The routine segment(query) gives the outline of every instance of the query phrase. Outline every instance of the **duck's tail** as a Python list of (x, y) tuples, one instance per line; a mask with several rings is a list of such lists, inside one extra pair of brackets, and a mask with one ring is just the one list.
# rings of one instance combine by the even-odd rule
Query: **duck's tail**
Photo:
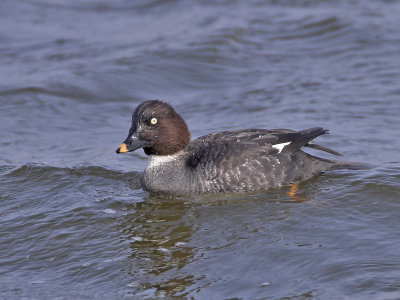
[(338, 161), (332, 161), (333, 163), (330, 168), (330, 170), (339, 170), (343, 169), (356, 170), (362, 170), (371, 169), (377, 166), (374, 165), (365, 163), (354, 162)]

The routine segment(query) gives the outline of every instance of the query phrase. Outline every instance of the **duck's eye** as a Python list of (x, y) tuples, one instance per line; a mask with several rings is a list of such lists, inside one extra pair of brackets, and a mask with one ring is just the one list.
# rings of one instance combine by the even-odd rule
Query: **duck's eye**
[(150, 120), (150, 124), (154, 125), (157, 124), (157, 120), (158, 122), (157, 118), (153, 118)]

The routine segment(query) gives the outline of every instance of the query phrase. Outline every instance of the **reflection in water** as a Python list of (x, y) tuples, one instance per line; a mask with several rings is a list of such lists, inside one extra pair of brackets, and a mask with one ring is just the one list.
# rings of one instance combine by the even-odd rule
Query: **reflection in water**
[[(183, 291), (189, 286), (194, 283), (194, 279), (192, 275), (181, 277), (176, 277), (174, 270), (180, 269), (187, 264), (194, 254), (192, 248), (187, 245), (192, 234), (192, 228), (193, 224), (189, 214), (190, 206), (181, 199), (167, 199), (159, 197), (150, 197), (137, 204), (133, 213), (128, 213), (121, 224), (122, 228), (122, 238), (130, 242), (131, 253), (128, 259), (128, 274), (132, 276), (135, 282), (134, 286), (140, 289), (149, 290), (154, 287), (158, 292), (163, 291), (168, 295), (172, 295)], [(140, 278), (140, 282), (136, 281)]]
[[(190, 263), (196, 263), (200, 256), (203, 260), (208, 253), (198, 253), (200, 248), (199, 242), (208, 240), (210, 244), (205, 251), (222, 251), (226, 247), (231, 247), (236, 244), (245, 242), (249, 237), (243, 235), (242, 227), (256, 226), (252, 232), (265, 231), (268, 236), (274, 235), (268, 228), (272, 222), (278, 222), (289, 217), (292, 209), (284, 210), (278, 205), (284, 203), (288, 204), (297, 203), (298, 199), (288, 196), (283, 190), (274, 190), (267, 193), (207, 195), (181, 198), (168, 198), (164, 196), (150, 196), (142, 202), (138, 203), (124, 218), (121, 224), (121, 239), (128, 242), (131, 251), (128, 255), (125, 271), (132, 277), (133, 281), (130, 287), (135, 289), (135, 296), (142, 291), (152, 292), (157, 296), (185, 296), (197, 287), (188, 288), (205, 279), (201, 272), (195, 273), (183, 267)], [(277, 204), (277, 210), (271, 209), (264, 211), (257, 208)], [(248, 215), (256, 216), (254, 211), (258, 211), (258, 217), (253, 218)], [(306, 195), (308, 191), (302, 191), (302, 195)], [(230, 236), (229, 241), (225, 240), (226, 236)], [(207, 232), (206, 236), (202, 236), (203, 232)], [(237, 232), (228, 232), (233, 229)], [(251, 224), (245, 224), (250, 220)]]

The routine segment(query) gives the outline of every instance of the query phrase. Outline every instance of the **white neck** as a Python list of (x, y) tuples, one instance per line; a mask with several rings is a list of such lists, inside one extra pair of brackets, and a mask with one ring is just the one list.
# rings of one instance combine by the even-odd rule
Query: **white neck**
[(173, 161), (178, 159), (182, 154), (183, 151), (181, 151), (171, 155), (149, 155), (149, 163), (147, 168), (152, 168), (161, 166), (165, 164)]

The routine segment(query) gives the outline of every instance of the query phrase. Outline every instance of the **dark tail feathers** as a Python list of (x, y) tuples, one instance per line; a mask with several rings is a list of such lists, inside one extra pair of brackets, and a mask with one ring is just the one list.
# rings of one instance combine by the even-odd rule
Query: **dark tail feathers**
[(357, 170), (362, 170), (371, 169), (375, 167), (374, 165), (363, 163), (354, 162), (336, 161), (332, 161), (335, 163), (331, 166), (330, 170), (338, 170), (342, 169)]
[[(329, 133), (329, 130), (319, 127), (315, 127), (313, 128), (307, 129), (292, 133), (287, 134), (290, 140), (289, 139), (290, 144), (284, 148), (286, 150), (284, 151), (294, 152), (298, 151), (300, 148), (306, 145), (318, 136)], [(317, 147), (321, 147), (317, 145)], [(322, 150), (325, 151), (327, 150)]]

